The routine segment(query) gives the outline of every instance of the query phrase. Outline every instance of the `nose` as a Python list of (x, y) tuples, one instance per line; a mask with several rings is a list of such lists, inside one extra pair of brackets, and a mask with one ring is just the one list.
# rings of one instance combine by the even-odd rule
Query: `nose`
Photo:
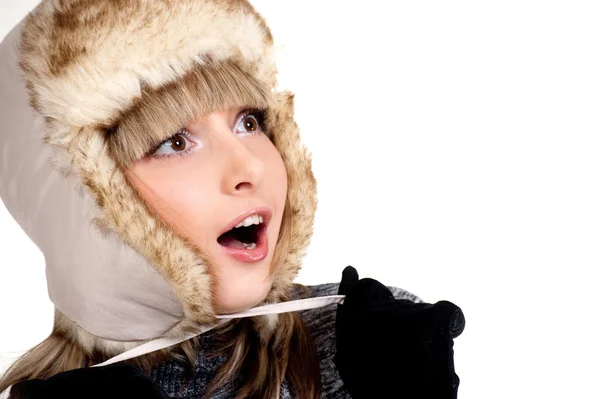
[(265, 166), (263, 161), (255, 154), (252, 151), (245, 141), (247, 138), (236, 136), (229, 131), (229, 137), (222, 141), (223, 146), (221, 150), (223, 157), (222, 191), (229, 195), (243, 195), (254, 191), (263, 182), (265, 173)]

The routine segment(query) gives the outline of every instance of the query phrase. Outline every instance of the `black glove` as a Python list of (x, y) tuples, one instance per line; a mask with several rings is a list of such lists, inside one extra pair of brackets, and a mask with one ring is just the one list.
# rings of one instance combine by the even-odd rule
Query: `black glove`
[(70, 399), (130, 399), (134, 398), (155, 399), (170, 399), (153, 380), (148, 377), (135, 367), (130, 365), (117, 363), (109, 366), (77, 369), (57, 374), (46, 380), (37, 379), (22, 381), (11, 387), (9, 399), (47, 399), (51, 398)]
[(459, 379), (454, 370), (453, 349), (453, 339), (461, 334), (465, 325), (465, 319), (460, 308), (448, 301), (440, 301), (435, 304), (415, 303), (408, 300), (395, 299), (389, 289), (377, 281), (369, 278), (359, 279), (357, 271), (349, 265), (343, 272), (338, 294), (346, 295), (343, 305), (338, 305), (336, 320), (336, 338), (337, 350), (334, 361), (346, 388), (353, 398), (457, 399)]

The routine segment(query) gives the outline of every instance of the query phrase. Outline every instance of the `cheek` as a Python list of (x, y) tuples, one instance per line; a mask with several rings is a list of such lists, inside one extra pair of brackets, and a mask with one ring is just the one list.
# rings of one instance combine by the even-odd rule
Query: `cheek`
[(189, 171), (175, 170), (165, 171), (166, 168), (154, 168), (148, 165), (135, 165), (127, 173), (127, 177), (151, 209), (155, 212), (157, 217), (169, 225), (180, 234), (200, 243), (206, 239), (198, 234), (204, 230), (203, 226), (199, 226), (200, 221), (205, 221), (210, 213), (208, 210), (214, 207), (214, 195), (207, 195), (212, 191), (206, 189), (211, 183), (207, 177), (195, 175), (192, 183)]
[[(287, 196), (288, 184), (287, 174), (285, 165), (277, 149), (271, 144), (268, 156), (265, 160), (265, 168), (268, 172), (266, 179), (265, 193), (274, 205), (276, 220), (272, 220), (272, 223), (276, 221), (276, 225), (272, 225), (272, 240), (276, 240), (280, 231)], [(270, 250), (271, 255), (274, 253)]]
[(285, 202), (287, 194), (288, 183), (286, 167), (280, 154), (274, 145), (271, 144), (270, 147), (268, 157), (265, 165), (270, 174), (269, 179), (270, 184), (270, 189), (279, 206), (282, 206)]

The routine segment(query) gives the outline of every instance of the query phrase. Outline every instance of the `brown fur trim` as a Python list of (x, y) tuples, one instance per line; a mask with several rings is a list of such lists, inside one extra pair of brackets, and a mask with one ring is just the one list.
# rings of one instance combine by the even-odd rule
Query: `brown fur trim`
[(276, 70), (272, 58), (272, 38), (262, 18), (245, 2), (236, 1), (158, 0), (149, 1), (135, 0), (45, 0), (28, 17), (23, 30), (20, 46), (21, 57), (20, 64), (27, 76), (32, 105), (41, 113), (73, 128), (102, 123), (116, 119), (120, 111), (129, 107), (138, 99), (145, 87), (157, 89), (183, 77), (195, 65), (204, 65), (230, 59), (241, 65), (254, 76), (269, 87), (274, 87)]
[(129, 184), (123, 173), (109, 153), (108, 144), (98, 130), (82, 128), (80, 135), (73, 139), (69, 150), (74, 164), (78, 166), (79, 174), (83, 183), (91, 193), (103, 212), (95, 222), (117, 233), (125, 243), (131, 246), (147, 258), (169, 282), (183, 303), (186, 317), (195, 322), (203, 324), (214, 322), (214, 312), (212, 308), (211, 283), (206, 274), (206, 267), (202, 253), (183, 237), (179, 236), (160, 220), (152, 215), (145, 202)]
[(288, 253), (274, 255), (275, 259), (282, 258), (279, 264), (275, 264), (273, 286), (265, 301), (272, 302), (278, 302), (287, 297), (288, 293), (293, 281), (301, 267), (301, 259), (305, 254), (312, 235), (314, 219), (317, 205), (317, 196), (316, 181), (312, 172), (311, 156), (301, 142), (298, 126), (294, 120), (294, 108), (293, 95), (287, 91), (277, 95), (275, 104), (272, 108), (272, 116), (268, 119), (272, 125), (267, 128), (274, 132), (273, 139), (275, 145), (279, 151), (286, 167), (288, 179), (288, 187), (287, 202), (284, 219), (286, 226), (282, 225), (282, 230), (277, 250), (284, 250)]

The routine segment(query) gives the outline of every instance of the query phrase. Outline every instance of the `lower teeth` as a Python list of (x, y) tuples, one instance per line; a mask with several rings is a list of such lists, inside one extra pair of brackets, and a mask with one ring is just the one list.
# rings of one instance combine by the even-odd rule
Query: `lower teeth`
[(242, 243), (243, 246), (247, 249), (253, 249), (257, 247), (256, 243)]

